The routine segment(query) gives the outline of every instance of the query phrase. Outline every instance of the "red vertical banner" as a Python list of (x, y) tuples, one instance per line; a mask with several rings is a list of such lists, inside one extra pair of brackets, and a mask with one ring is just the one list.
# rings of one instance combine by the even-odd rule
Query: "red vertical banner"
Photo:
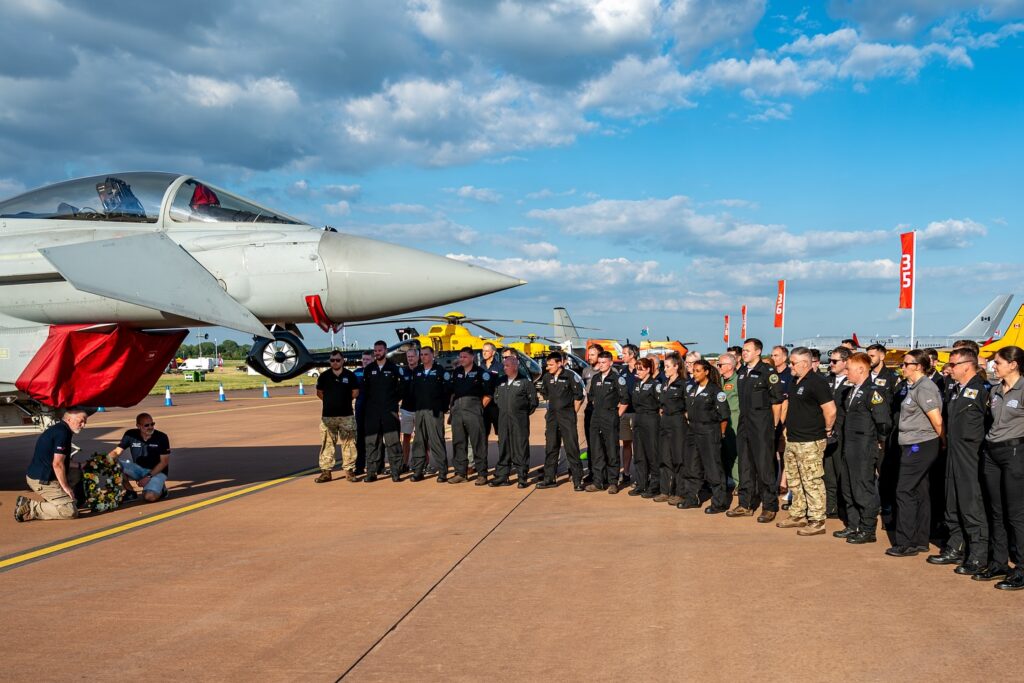
[(727, 344), (729, 343), (730, 335), (730, 319), (729, 315), (724, 315), (724, 330), (723, 341)]
[(747, 306), (743, 305), (741, 308), (741, 340), (745, 340), (747, 337)]
[(916, 263), (915, 244), (915, 232), (909, 232), (900, 234), (901, 254), (899, 269), (900, 286), (899, 291), (899, 309), (912, 309), (914, 301), (914, 287)]
[(778, 280), (778, 290), (775, 307), (774, 327), (779, 328), (783, 327), (784, 321), (785, 293), (785, 280)]

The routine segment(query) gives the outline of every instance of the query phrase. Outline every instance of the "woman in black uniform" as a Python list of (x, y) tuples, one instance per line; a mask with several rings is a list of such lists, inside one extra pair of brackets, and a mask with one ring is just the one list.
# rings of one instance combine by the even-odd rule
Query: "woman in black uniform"
[(666, 382), (658, 388), (661, 409), (660, 430), (660, 447), (661, 453), (659, 494), (652, 499), (656, 502), (668, 502), (670, 498), (681, 496), (683, 488), (682, 475), (684, 452), (688, 429), (685, 414), (686, 405), (685, 400), (686, 383), (682, 361), (677, 354), (671, 354), (665, 358), (664, 368), (666, 376)]
[(696, 468), (690, 471), (702, 471), (703, 475), (698, 478), (686, 478), (687, 489), (683, 501), (676, 506), (681, 509), (700, 507), (699, 491), (705, 480), (712, 491), (711, 505), (705, 509), (705, 514), (717, 514), (727, 511), (730, 502), (726, 486), (726, 479), (721, 458), (721, 439), (730, 416), (730, 411), (726, 394), (721, 390), (719, 372), (707, 361), (702, 359), (694, 362), (692, 369), (692, 381), (687, 392), (687, 416), (695, 452), (686, 456), (696, 459)]
[(636, 477), (636, 486), (628, 492), (630, 496), (641, 495), (645, 498), (652, 498), (658, 494), (660, 457), (658, 446), (659, 415), (660, 403), (657, 389), (659, 385), (654, 376), (655, 364), (651, 358), (642, 358), (637, 361), (637, 381), (634, 386), (631, 399), (636, 414), (633, 431), (634, 465)]
[(1009, 569), (1009, 550), (1011, 543), (1007, 530), (1011, 531), (1018, 554), (1024, 550), (1024, 379), (1021, 374), (1024, 363), (1024, 350), (1016, 346), (1008, 346), (997, 351), (994, 358), (997, 383), (990, 392), (990, 409), (993, 422), (986, 437), (983, 462), (983, 481), (986, 492), (990, 525), (990, 564), (981, 572), (971, 578), (980, 581), (1003, 579), (994, 586), (1002, 590), (1019, 590), (1024, 588), (1024, 565), (1019, 557), (1014, 557), (1017, 567)]

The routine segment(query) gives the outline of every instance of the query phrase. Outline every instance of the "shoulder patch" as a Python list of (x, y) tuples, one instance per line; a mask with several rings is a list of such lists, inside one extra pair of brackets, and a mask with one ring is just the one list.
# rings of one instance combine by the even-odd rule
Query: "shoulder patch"
[(886, 386), (887, 380), (884, 378), (876, 378), (874, 382), (877, 386), (884, 387)]
[(618, 380), (618, 384), (621, 386), (625, 386), (627, 382), (627, 381), (624, 377), (620, 376)]
[(443, 376), (445, 381), (449, 381), (451, 378), (451, 376), (450, 372), (446, 371)]
[(871, 399), (872, 404), (880, 404), (884, 402), (883, 398), (877, 391), (873, 391)]
[(727, 394), (723, 391), (718, 393), (716, 399), (717, 397), (718, 402), (722, 402), (723, 403), (727, 401)]
[(657, 384), (655, 385), (656, 393), (661, 393), (663, 388), (663, 387), (661, 384)]
[(490, 379), (490, 374), (488, 371), (484, 371), (483, 370), (482, 377), (485, 381), (489, 381)]
[(777, 374), (773, 373), (769, 375), (768, 379), (770, 384), (775, 384), (779, 382), (779, 377)]
[(963, 396), (966, 398), (971, 399), (977, 398), (978, 394), (978, 390), (974, 389), (965, 389)]

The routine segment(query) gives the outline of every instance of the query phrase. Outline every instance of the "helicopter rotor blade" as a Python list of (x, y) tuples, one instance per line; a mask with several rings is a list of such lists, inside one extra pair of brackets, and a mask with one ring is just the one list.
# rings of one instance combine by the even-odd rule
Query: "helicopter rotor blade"
[(439, 316), (425, 316), (413, 318), (402, 318), (361, 322), (351, 323), (345, 323), (345, 327), (349, 327), (373, 325), (381, 325), (399, 323), (422, 322), (445, 322), (449, 319)]
[[(505, 319), (486, 319), (473, 318), (465, 320), (476, 322), (500, 322), (518, 324), (542, 325), (550, 327), (557, 326), (552, 322), (547, 322), (523, 320)], [(581, 326), (576, 326), (576, 329), (593, 330), (599, 330), (600, 328), (587, 327)]]
[(481, 329), (497, 338), (502, 338), (505, 336), (500, 333), (490, 328), (480, 324), (472, 320), (463, 320), (461, 324), (470, 324), (475, 326)]

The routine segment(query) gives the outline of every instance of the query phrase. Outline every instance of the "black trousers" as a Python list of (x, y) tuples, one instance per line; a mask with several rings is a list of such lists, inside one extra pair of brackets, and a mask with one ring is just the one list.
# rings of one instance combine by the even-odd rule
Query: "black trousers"
[(493, 401), (483, 408), (484, 424), (485, 425), (484, 434), (485, 439), (487, 439), (492, 431), (497, 435), (498, 431), (499, 410), (497, 405)]
[(612, 416), (600, 414), (595, 414), (592, 419), (588, 436), (588, 459), (591, 463), (591, 471), (592, 483), (599, 488), (604, 488), (611, 484), (617, 484), (619, 475), (620, 465), (618, 426), (619, 421), (617, 413)]
[(506, 411), (502, 411), (499, 416), (497, 428), (498, 444), (498, 458), (494, 471), (494, 480), (502, 482), (509, 480), (510, 470), (514, 470), (520, 482), (526, 482), (530, 461), (530, 447), (529, 443), (530, 429), (530, 418), (528, 414), (510, 414)]
[(445, 416), (444, 412), (425, 409), (415, 411), (414, 424), (414, 437), (411, 449), (411, 466), (414, 473), (422, 475), (427, 465), (427, 450), (435, 465), (439, 476), (446, 476), (448, 471), (448, 459), (444, 436), (445, 426), (444, 422)]
[(684, 415), (664, 415), (660, 421), (660, 448), (661, 454), (659, 472), (660, 476), (659, 487), (660, 493), (666, 495), (683, 495), (683, 470), (685, 443), (687, 436), (687, 425)]
[(895, 534), (896, 545), (919, 546), (928, 546), (931, 527), (931, 503), (929, 483), (929, 471), (939, 455), (939, 439), (935, 438), (919, 444), (902, 446), (902, 455), (899, 467), (899, 475), (896, 489)]
[(842, 445), (838, 442), (826, 444), (823, 462), (824, 472), (824, 480), (826, 492), (826, 515), (839, 515), (843, 506), (840, 494), (841, 486), (840, 482), (844, 473), (843, 454)]
[(947, 548), (964, 554), (966, 559), (984, 563), (988, 562), (989, 530), (982, 492), (982, 440), (967, 441), (961, 438), (949, 439), (947, 451), (945, 489), (946, 503), (944, 520), (949, 534)]
[(356, 442), (357, 455), (355, 467), (355, 472), (360, 473), (365, 472), (366, 465), (365, 416), (361, 406), (356, 408), (355, 413), (355, 418), (357, 431)]
[(394, 413), (367, 410), (365, 414), (365, 443), (367, 454), (367, 465), (366, 470), (368, 475), (377, 475), (382, 471), (384, 455), (386, 451), (392, 479), (397, 481), (401, 473), (404, 456), (399, 436), (400, 424), (398, 416)]
[(753, 510), (762, 505), (765, 512), (778, 510), (778, 474), (775, 450), (775, 431), (772, 414), (769, 410), (752, 416), (741, 413), (737, 434), (737, 444), (740, 466), (739, 504), (744, 507)]
[(593, 458), (591, 454), (591, 428), (593, 413), (592, 405), (588, 402), (584, 409), (584, 435), (587, 441), (587, 457), (583, 464), (588, 475), (593, 477)]
[(453, 461), (455, 473), (463, 477), (468, 475), (469, 460), (468, 449), (471, 444), (473, 451), (474, 467), (479, 477), (487, 478), (488, 464), (487, 441), (482, 406), (479, 399), (462, 398), (457, 400), (451, 411), (452, 444), (453, 448)]
[(637, 486), (640, 491), (657, 493), (659, 489), (659, 470), (661, 460), (659, 450), (659, 415), (655, 413), (637, 413), (634, 421), (633, 438), (634, 450), (633, 459)]
[[(986, 444), (983, 468), (985, 488), (989, 505), (991, 562), (1007, 566), (1012, 545), (1019, 549), (1024, 543), (1024, 449), (1021, 445), (1006, 446)], [(1019, 565), (1020, 559), (1014, 558)]]
[(704, 466), (697, 445), (694, 430), (689, 428), (684, 443), (681, 490), (676, 493), (687, 500), (699, 501), (699, 494), (705, 479)]
[[(898, 442), (898, 430), (894, 429), (889, 437), (885, 449), (878, 461), (878, 485), (881, 508), (891, 510), (896, 506), (896, 492), (902, 456), (902, 448)], [(898, 422), (898, 414), (894, 418), (894, 422)]]
[(721, 509), (728, 507), (730, 501), (726, 486), (726, 477), (721, 458), (721, 433), (719, 425), (715, 423), (708, 429), (699, 431), (691, 426), (690, 433), (697, 459), (701, 465), (702, 476), (699, 482), (687, 477), (687, 488), (685, 497), (689, 499), (699, 499), (699, 492), (705, 480), (712, 491), (711, 505), (716, 508)]
[(548, 410), (546, 414), (545, 435), (545, 450), (544, 477), (543, 482), (554, 482), (556, 478), (561, 447), (564, 445), (569, 472), (574, 485), (579, 484), (583, 478), (582, 465), (577, 427), (577, 415), (574, 409), (570, 407), (558, 411)]
[(850, 528), (871, 531), (875, 531), (879, 510), (879, 501), (876, 484), (875, 473), (882, 449), (872, 434), (851, 435), (848, 431), (843, 443), (842, 474), (840, 478), (840, 484), (846, 517), (846, 525)]

